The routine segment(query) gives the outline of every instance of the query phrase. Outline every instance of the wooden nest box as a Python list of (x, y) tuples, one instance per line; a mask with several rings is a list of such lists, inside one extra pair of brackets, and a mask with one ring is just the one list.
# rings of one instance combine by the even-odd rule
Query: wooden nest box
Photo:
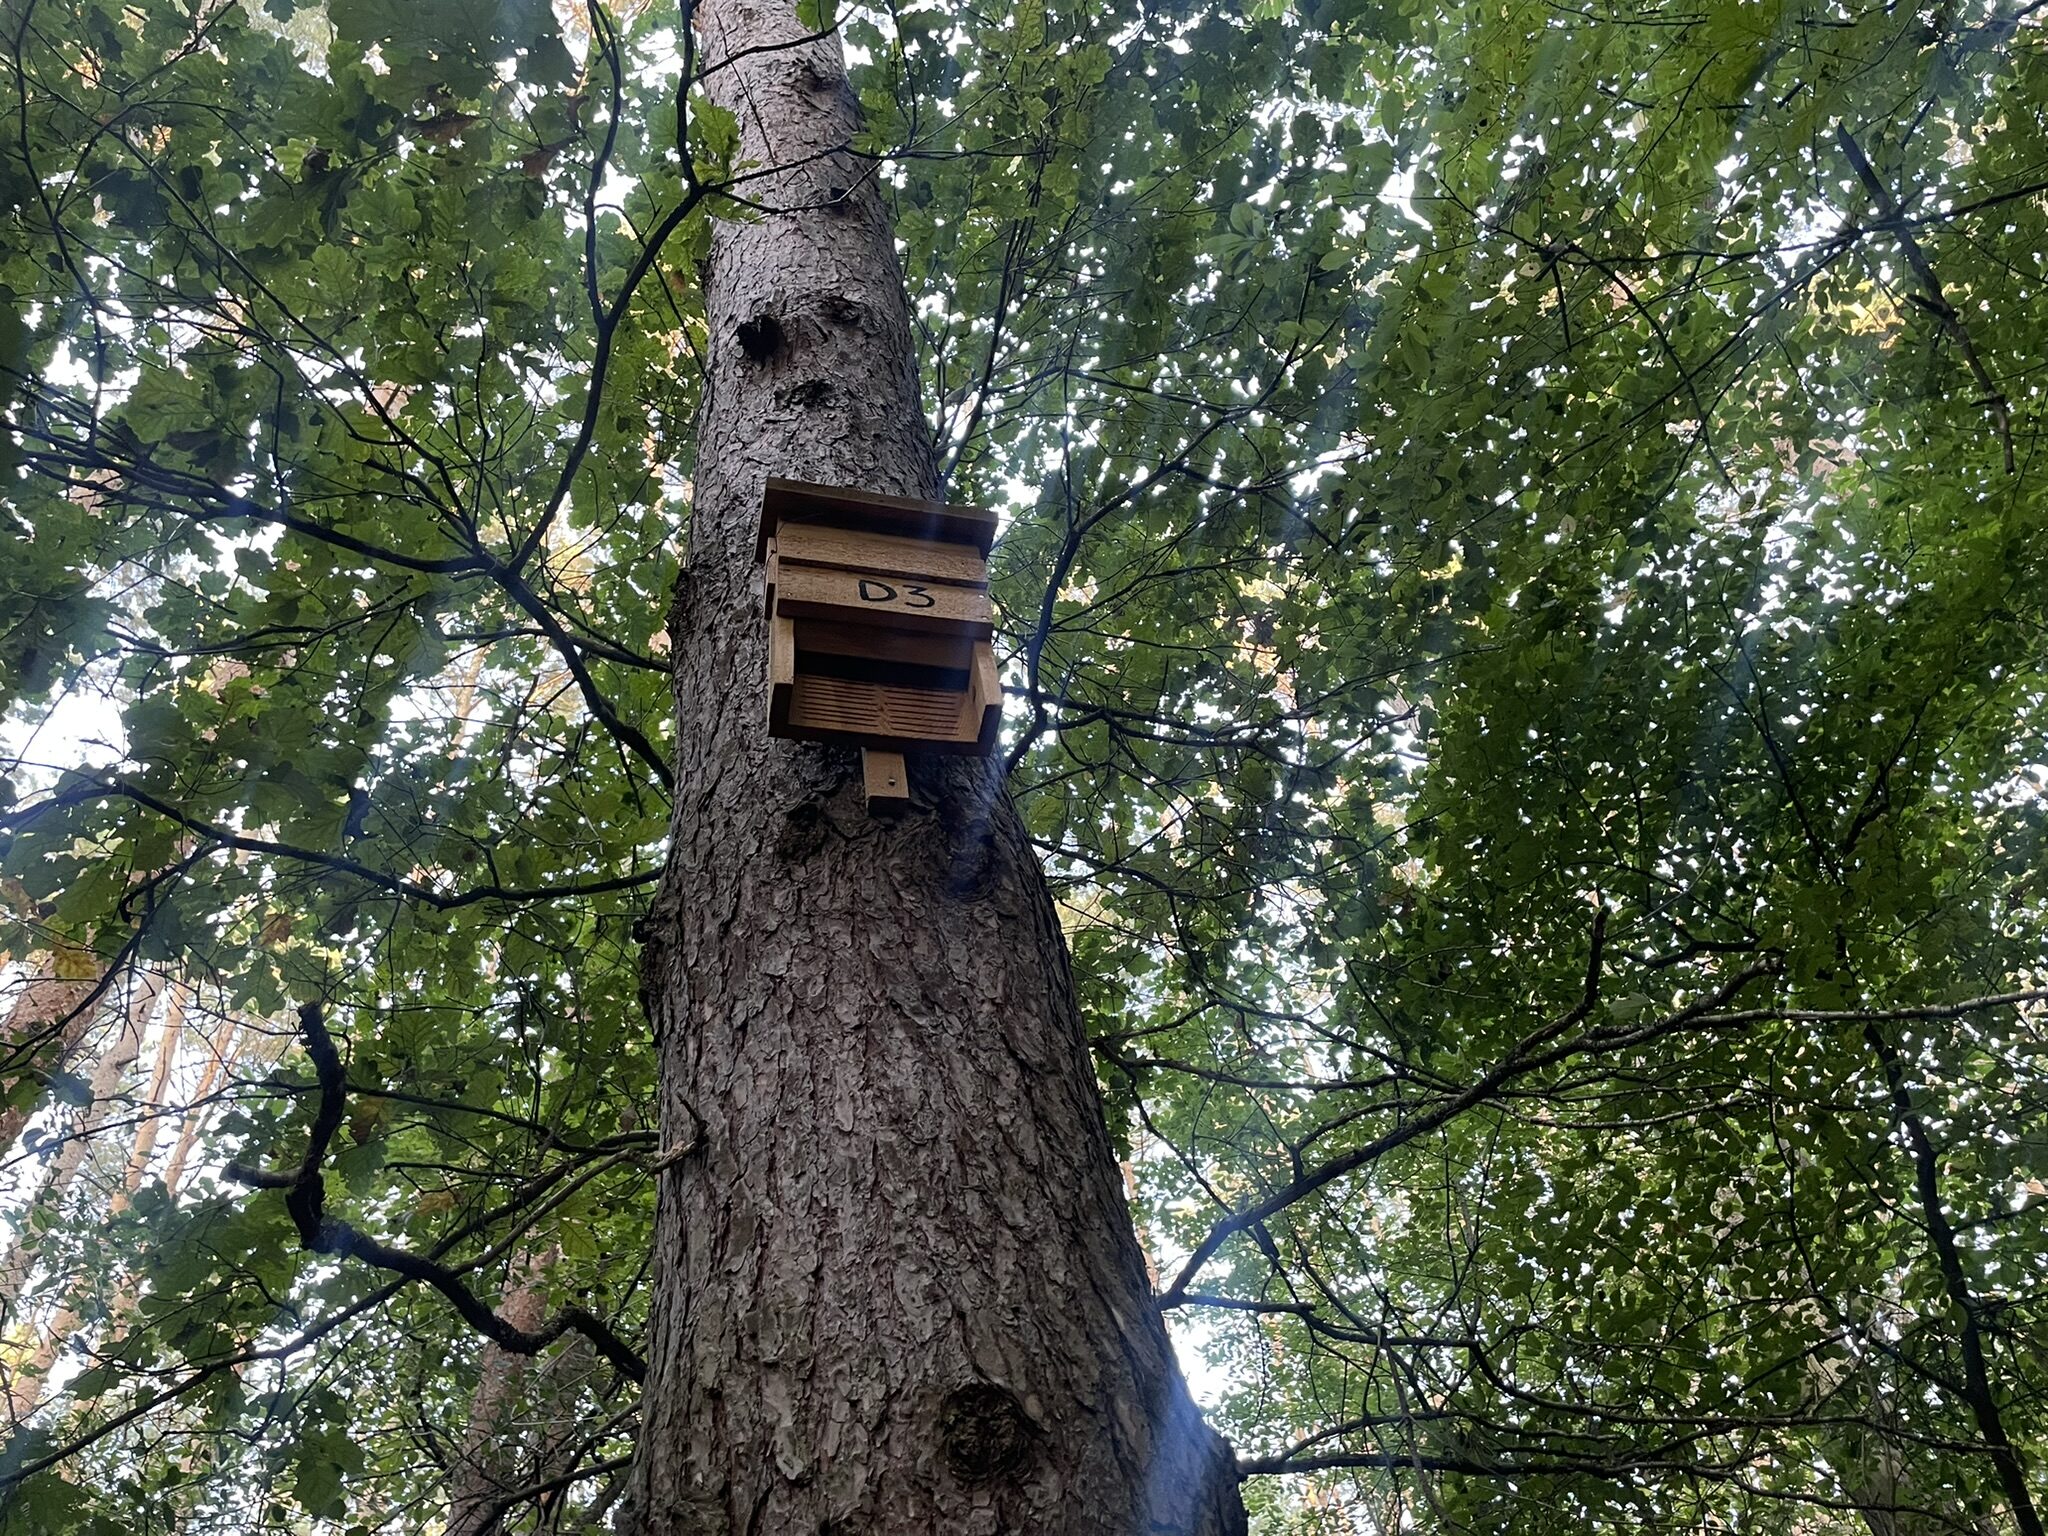
[(1000, 692), (992, 650), (993, 616), (988, 592), (987, 559), (997, 528), (991, 512), (770, 477), (764, 491), (758, 554), (766, 561), (770, 735), (862, 745), (869, 802), (907, 799), (901, 753), (908, 750), (982, 755), (994, 747), (1000, 716)]

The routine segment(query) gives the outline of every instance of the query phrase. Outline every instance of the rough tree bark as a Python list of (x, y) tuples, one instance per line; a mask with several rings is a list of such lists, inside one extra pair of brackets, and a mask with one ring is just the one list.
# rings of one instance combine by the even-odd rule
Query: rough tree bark
[(638, 1466), (620, 1529), (652, 1536), (907, 1532), (1226, 1533), (1245, 1529), (1232, 1457), (1191, 1405), (1154, 1306), (1101, 1114), (1059, 930), (1034, 856), (991, 764), (913, 759), (911, 812), (892, 821), (865, 814), (855, 752), (769, 740), (765, 729), (764, 636), (754, 544), (762, 482), (770, 473), (928, 498), (938, 486), (887, 212), (868, 164), (842, 152), (859, 120), (837, 39), (808, 40), (790, 8), (767, 0), (705, 0), (694, 12), (710, 97), (739, 117), (743, 160), (778, 169), (745, 189), (775, 212), (718, 224), (706, 285), (711, 342), (687, 564), (672, 617), (679, 747), (673, 850), (662, 890), (646, 922), (643, 985), (662, 1060), (664, 1160), (657, 1232), (657, 1282)]

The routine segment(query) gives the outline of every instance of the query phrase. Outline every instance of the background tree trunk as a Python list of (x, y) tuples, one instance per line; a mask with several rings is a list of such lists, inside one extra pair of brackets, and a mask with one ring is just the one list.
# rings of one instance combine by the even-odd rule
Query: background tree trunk
[(836, 37), (813, 42), (783, 4), (716, 0), (695, 10), (711, 98), (739, 117), (743, 161), (786, 168), (744, 187), (776, 212), (718, 225), (706, 286), (711, 343), (687, 564), (672, 619), (679, 727), (677, 806), (668, 876), (645, 927), (644, 991), (662, 1059), (664, 1143), (680, 1156), (662, 1173), (655, 1296), (639, 1462), (622, 1529), (668, 1536), (780, 1532), (1222, 1533), (1244, 1529), (1232, 1457), (1191, 1405), (1155, 1310), (1102, 1119), (1059, 930), (1036, 861), (991, 764), (912, 759), (913, 809), (889, 822), (865, 814), (856, 752), (770, 741), (765, 728), (764, 631), (754, 547), (762, 480), (771, 473), (926, 497), (938, 489), (889, 221), (869, 164), (840, 152), (859, 122)]
[[(481, 1350), (479, 1382), (473, 1395), (464, 1440), (451, 1463), (448, 1477), (449, 1513), (445, 1536), (495, 1536), (504, 1525), (504, 1495), (521, 1485), (518, 1470), (524, 1448), (519, 1417), (532, 1357), (511, 1353), (490, 1342)], [(557, 1251), (547, 1247), (538, 1251), (522, 1250), (511, 1265), (507, 1285), (496, 1312), (521, 1330), (537, 1328), (547, 1315), (546, 1277)]]
[[(0, 1322), (8, 1347), (0, 1364), (0, 1383), (7, 1397), (7, 1429), (18, 1428), (39, 1403), (45, 1380), (63, 1342), (77, 1326), (78, 1312), (67, 1300), (58, 1300), (38, 1331), (29, 1324), (34, 1305), (24, 1306), (22, 1292), (35, 1272), (39, 1256), (27, 1224), (26, 1215), (37, 1207), (62, 1208), (69, 1196), (138, 1056), (161, 993), (162, 979), (157, 973), (139, 968), (131, 972), (128, 1003), (113, 1026), (90, 1079), (89, 1098), (75, 1122), (61, 1133), (62, 1141), (24, 1207), (23, 1229), (0, 1265)], [(16, 1336), (36, 1333), (33, 1344)]]
[[(65, 1067), (97, 1015), (92, 996), (104, 972), (104, 965), (86, 950), (60, 942), (50, 953), (25, 976), (9, 1010), (0, 1049), (0, 1088), (11, 1088), (15, 1075), (32, 1070), (57, 1070)], [(33, 1103), (0, 1107), (0, 1158), (9, 1153), (35, 1109)]]

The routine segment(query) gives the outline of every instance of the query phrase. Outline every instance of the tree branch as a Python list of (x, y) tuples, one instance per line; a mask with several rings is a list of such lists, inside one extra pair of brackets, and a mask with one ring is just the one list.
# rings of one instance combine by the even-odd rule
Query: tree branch
[(341, 1257), (353, 1256), (407, 1280), (425, 1283), (443, 1295), (470, 1327), (510, 1354), (535, 1355), (571, 1331), (581, 1334), (623, 1374), (638, 1384), (646, 1378), (646, 1363), (600, 1319), (581, 1307), (567, 1306), (535, 1330), (523, 1330), (508, 1322), (473, 1293), (453, 1268), (377, 1240), (346, 1221), (326, 1214), (323, 1163), (331, 1139), (343, 1119), (346, 1090), (344, 1069), (318, 1003), (307, 1003), (299, 1009), (300, 1033), (315, 1069), (320, 1096), (305, 1155), (294, 1173), (283, 1175), (232, 1163), (224, 1170), (228, 1177), (251, 1187), (283, 1190), (286, 1205), (305, 1251)]
[(78, 774), (83, 783), (54, 794), (22, 810), (0, 818), (0, 828), (18, 828), (53, 810), (110, 796), (128, 799), (203, 837), (217, 847), (286, 858), (355, 877), (373, 886), (445, 911), (493, 900), (512, 902), (557, 899), (637, 888), (657, 883), (662, 872), (653, 870), (553, 888), (520, 888), (491, 884), (446, 894), (402, 877), (395, 876), (347, 857), (244, 834), (188, 814), (150, 792), (110, 774)]
[(1845, 122), (1836, 124), (1836, 140), (1881, 214), (1882, 227), (1897, 238), (1908, 262), (1924, 289), (1923, 303), (1953, 339), (1968, 368), (1985, 395), (1980, 403), (1990, 410), (2002, 444), (2005, 473), (2016, 474), (2016, 458), (2011, 424), (2009, 399), (1990, 374), (1960, 316), (1948, 299), (1927, 255), (1919, 243), (1895, 196), (1879, 177)]
[(1570, 1011), (1522, 1039), (1484, 1076), (1432, 1109), (1364, 1144), (1305, 1171), (1273, 1193), (1223, 1218), (1198, 1244), (1158, 1303), (1163, 1310), (1181, 1305), (1194, 1278), (1229, 1237), (1256, 1224), (1337, 1179), (1373, 1161), (1392, 1150), (1443, 1125), (1495, 1093), (1510, 1078), (1539, 1064), (1533, 1057), (1539, 1047), (1566, 1032), (1591, 1014), (1599, 998), (1607, 917), (1604, 906), (1594, 912), (1583, 996)]
[(2009, 1436), (1991, 1383), (1982, 1330), (1983, 1305), (1974, 1295), (1960, 1255), (1955, 1233), (1941, 1198), (1937, 1155), (1924, 1123), (1915, 1108), (1900, 1054), (1874, 1022), (1865, 1025), (1863, 1037), (1879, 1060), (1894, 1112), (1908, 1139), (1922, 1215), (1942, 1275), (1945, 1292), (1957, 1316), (1965, 1378), (1963, 1394), (1987, 1446), (2021, 1536), (2043, 1536), (2043, 1523), (2033, 1502), (2024, 1461)]

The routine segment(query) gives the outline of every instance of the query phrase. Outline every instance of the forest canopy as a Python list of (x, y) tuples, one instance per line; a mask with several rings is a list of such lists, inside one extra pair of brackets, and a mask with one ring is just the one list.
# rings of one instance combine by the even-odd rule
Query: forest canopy
[[(2048, 1026), (2048, 467), (2039, 462), (2048, 338), (2048, 8), (2032, 3), (1515, 0), (806, 5), (805, 23), (841, 36), (867, 123), (854, 151), (891, 206), (947, 495), (1002, 514), (993, 560), (1009, 786), (1050, 875), (1138, 1232), (1198, 1398), (1238, 1454), (1255, 1533), (1742, 1531), (2036, 1536), (2048, 1490)], [(0, 1118), (0, 1533), (586, 1531), (609, 1519), (635, 1435), (661, 1135), (636, 940), (677, 798), (665, 623), (688, 527), (713, 225), (762, 214), (732, 115), (708, 101), (692, 6), (580, 0), (7, 0), (0, 19)]]

